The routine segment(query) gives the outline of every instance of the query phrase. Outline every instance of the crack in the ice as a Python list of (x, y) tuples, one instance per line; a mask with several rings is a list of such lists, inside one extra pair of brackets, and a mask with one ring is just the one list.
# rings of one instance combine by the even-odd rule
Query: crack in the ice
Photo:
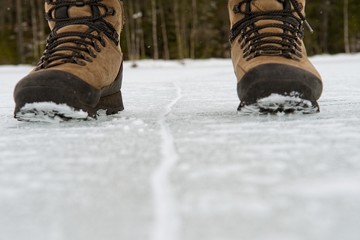
[(152, 240), (179, 240), (179, 235), (180, 221), (176, 206), (176, 201), (170, 181), (170, 175), (179, 158), (171, 131), (169, 125), (166, 121), (166, 119), (171, 112), (173, 107), (182, 97), (181, 89), (175, 82), (174, 85), (177, 91), (176, 96), (165, 108), (165, 110), (161, 115), (158, 121), (161, 129), (162, 144), (161, 147), (161, 154), (162, 158), (160, 164), (154, 173), (152, 179), (152, 185), (154, 201), (155, 216), (155, 220), (152, 238)]

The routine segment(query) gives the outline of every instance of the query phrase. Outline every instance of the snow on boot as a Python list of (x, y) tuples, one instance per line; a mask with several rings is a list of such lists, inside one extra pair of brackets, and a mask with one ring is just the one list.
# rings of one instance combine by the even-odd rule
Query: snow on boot
[(319, 112), (319, 107), (317, 102), (322, 92), (322, 81), (320, 75), (308, 59), (303, 40), (305, 24), (312, 31), (311, 27), (305, 18), (305, 0), (229, 0), (228, 5), (231, 28), (230, 38), (232, 59), (236, 76), (238, 81), (237, 88), (238, 95), (241, 102), (238, 110), (242, 113), (276, 113), (280, 112), (289, 113), (297, 112), (310, 113)]
[(16, 103), (15, 112), (15, 119), (26, 121), (38, 121), (78, 119), (95, 118), (98, 110), (103, 109), (108, 115), (116, 113), (124, 109), (121, 95), (122, 71), (123, 56), (121, 50), (119, 40), (124, 21), (122, 0), (46, 0), (45, 7), (47, 18), (51, 32), (47, 40), (46, 48), (36, 68), (17, 84), (14, 91), (14, 98)]

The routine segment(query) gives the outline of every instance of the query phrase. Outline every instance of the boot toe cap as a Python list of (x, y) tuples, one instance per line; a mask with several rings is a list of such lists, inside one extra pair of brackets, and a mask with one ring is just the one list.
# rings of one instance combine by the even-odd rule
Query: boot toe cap
[(256, 67), (247, 72), (238, 83), (237, 89), (240, 100), (250, 102), (254, 102), (259, 99), (270, 96), (272, 94), (288, 95), (295, 92), (307, 99), (319, 99), (323, 89), (322, 82), (317, 76), (310, 72), (301, 68), (299, 68), (284, 64), (264, 64)]
[(17, 107), (20, 108), (27, 103), (44, 102), (53, 102), (57, 104), (66, 104), (75, 108), (81, 108), (81, 105), (90, 105), (88, 106), (96, 105), (100, 98), (100, 91), (80, 79), (76, 76), (70, 73), (57, 70), (44, 70), (42, 71), (36, 71), (31, 73), (19, 81), (14, 90), (14, 97)]

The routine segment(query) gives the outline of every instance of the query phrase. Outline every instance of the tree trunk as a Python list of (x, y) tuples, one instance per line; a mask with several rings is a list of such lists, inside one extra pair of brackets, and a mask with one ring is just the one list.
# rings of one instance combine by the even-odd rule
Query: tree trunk
[(350, 49), (349, 32), (349, 4), (348, 0), (344, 0), (344, 7), (343, 11), (344, 13), (344, 43), (345, 51), (346, 53), (350, 53)]
[(328, 53), (329, 51), (329, 39), (328, 41), (329, 33), (329, 22), (330, 18), (329, 17), (331, 9), (330, 0), (324, 0), (322, 1), (323, 5), (323, 16), (320, 34), (321, 43), (320, 41), (321, 51), (324, 53)]
[(0, 9), (0, 27), (1, 35), (3, 38), (5, 31), (5, 13), (6, 8), (2, 7)]
[(143, 15), (139, 1), (135, 1), (135, 11), (137, 16), (136, 17), (136, 28), (139, 45), (140, 57), (142, 59), (146, 58), (146, 51), (144, 35), (143, 22)]
[(130, 18), (129, 11), (125, 11), (125, 20), (126, 18), (125, 28), (126, 42), (128, 58), (129, 60), (133, 60), (133, 48), (131, 39), (130, 24), (131, 19)]
[(38, 59), (39, 57), (39, 51), (38, 30), (38, 24), (36, 10), (36, 0), (30, 0), (31, 15), (32, 33), (32, 39), (33, 45), (32, 43), (33, 49), (33, 55), (34, 59)]
[(42, 0), (37, 0), (37, 9), (38, 9), (37, 13), (39, 21), (39, 30), (38, 34), (39, 46), (39, 53), (40, 55), (43, 53), (45, 46), (46, 39), (45, 38), (45, 20), (44, 11), (45, 13), (44, 6), (44, 1)]
[(195, 59), (196, 57), (196, 49), (197, 39), (198, 25), (198, 21), (197, 4), (197, 0), (192, 0), (192, 8), (193, 12), (192, 17), (192, 26), (190, 44), (190, 55), (192, 59)]
[(159, 8), (161, 21), (161, 25), (163, 44), (163, 56), (165, 60), (169, 60), (170, 59), (169, 44), (167, 29), (166, 25), (166, 21), (163, 4), (163, 0), (160, 0)]
[(137, 59), (138, 53), (137, 55), (136, 42), (136, 29), (135, 25), (134, 13), (133, 1), (128, 1), (128, 19), (130, 38), (129, 45), (130, 59), (133, 60)]
[(16, 30), (17, 38), (17, 56), (20, 62), (20, 63), (24, 63), (24, 62), (23, 45), (24, 41), (22, 25), (22, 7), (21, 0), (16, 0)]
[(189, 45), (188, 22), (189, 18), (185, 11), (187, 6), (187, 2), (185, 0), (181, 0), (181, 9), (180, 13), (181, 13), (180, 17), (181, 21), (180, 24), (181, 34), (183, 46), (183, 56), (184, 58), (188, 58), (189, 56)]
[(151, 0), (152, 18), (152, 32), (153, 50), (153, 57), (155, 60), (159, 59), (158, 39), (157, 26), (157, 7), (156, 0)]
[(179, 7), (178, 0), (176, 0), (172, 3), (174, 3), (173, 7), (174, 15), (174, 21), (176, 38), (178, 54), (178, 58), (181, 59), (185, 58), (184, 57), (183, 44), (181, 31), (180, 20), (179, 11)]

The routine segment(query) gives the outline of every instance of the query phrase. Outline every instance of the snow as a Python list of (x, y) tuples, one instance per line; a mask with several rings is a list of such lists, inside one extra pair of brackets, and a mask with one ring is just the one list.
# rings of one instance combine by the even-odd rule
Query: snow
[(179, 216), (175, 206), (176, 201), (169, 180), (171, 173), (179, 159), (176, 149), (175, 142), (169, 126), (166, 122), (166, 119), (176, 104), (182, 97), (181, 88), (176, 84), (173, 85), (177, 88), (176, 98), (165, 107), (165, 111), (161, 115), (158, 122), (160, 126), (161, 140), (161, 162), (157, 169), (154, 173), (152, 177), (153, 200), (155, 213), (155, 221), (152, 239), (157, 240), (168, 239), (179, 240)]
[[(241, 104), (241, 108), (240, 109), (239, 114), (247, 115), (262, 114), (268, 114), (271, 112), (275, 113), (279, 115), (284, 115), (290, 112), (296, 114), (312, 114), (318, 112), (319, 109), (316, 104), (313, 105), (311, 101), (300, 98), (298, 92), (293, 92), (288, 96), (276, 94), (272, 94), (269, 96), (258, 100), (255, 104), (245, 105)], [(262, 112), (262, 109), (267, 109), (266, 113)]]
[[(56, 104), (52, 102), (43, 102), (39, 103), (35, 103), (27, 104), (23, 107), (22, 107), (20, 112), (16, 114), (16, 118), (21, 116), (21, 120), (31, 122), (36, 120), (36, 122), (61, 123), (64, 119), (85, 120), (89, 118), (89, 114), (83, 111), (82, 110), (78, 111), (71, 107), (65, 104)], [(60, 117), (55, 114), (62, 112), (63, 117)]]
[(325, 89), (320, 102), (321, 113), (306, 115), (244, 116), (237, 113), (236, 83), (230, 60), (172, 61), (140, 61), (137, 68), (131, 68), (132, 62), (125, 63), (123, 94), (126, 111), (114, 116), (100, 116), (98, 120), (65, 122), (52, 124), (19, 122), (13, 119), (13, 107), (12, 92), (16, 82), (30, 70), (31, 66), (0, 66), (0, 240), (128, 240), (237, 240), (241, 239), (264, 240), (360, 240), (360, 70), (360, 54), (354, 55), (318, 56), (311, 59), (323, 76)]

